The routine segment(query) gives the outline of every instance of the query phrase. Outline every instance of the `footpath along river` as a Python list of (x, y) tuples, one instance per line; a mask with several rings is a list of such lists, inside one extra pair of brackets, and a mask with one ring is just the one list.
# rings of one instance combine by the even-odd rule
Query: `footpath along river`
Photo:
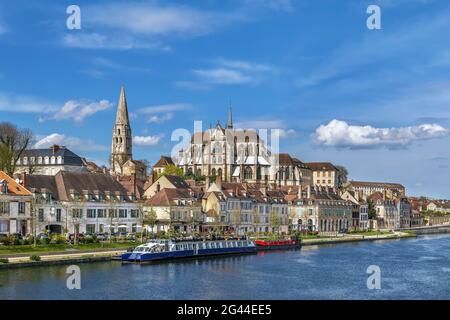
[[(123, 265), (119, 262), (115, 261), (80, 264), (81, 272), (81, 290), (69, 290), (66, 285), (66, 265), (0, 270), (0, 299), (157, 299), (450, 299), (450, 235), (434, 235), (400, 240), (386, 240), (315, 246), (305, 246), (296, 251), (261, 252), (257, 254), (211, 258), (139, 265)], [(381, 289), (368, 290), (367, 285), (367, 268), (372, 265), (380, 266), (381, 274)]]

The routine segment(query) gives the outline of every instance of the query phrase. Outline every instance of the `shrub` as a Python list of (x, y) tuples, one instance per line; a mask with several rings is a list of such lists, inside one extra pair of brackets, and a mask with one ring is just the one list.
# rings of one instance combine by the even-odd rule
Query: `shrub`
[(9, 263), (9, 262), (8, 258), (0, 258), (0, 263)]
[(37, 255), (31, 255), (30, 258), (31, 261), (41, 261), (41, 257)]
[(43, 238), (39, 240), (39, 244), (44, 245), (48, 245), (50, 243), (51, 239), (46, 237)]

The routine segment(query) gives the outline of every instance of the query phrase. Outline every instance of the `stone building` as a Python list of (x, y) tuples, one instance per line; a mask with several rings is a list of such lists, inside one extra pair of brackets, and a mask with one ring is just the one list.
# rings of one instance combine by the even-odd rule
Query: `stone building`
[(190, 145), (184, 150), (180, 150), (176, 163), (178, 167), (182, 168), (185, 174), (192, 174), (200, 176), (220, 176), (223, 182), (270, 183), (278, 185), (304, 185), (311, 184), (312, 173), (306, 165), (298, 159), (286, 154), (273, 154), (267, 144), (267, 132), (260, 131), (266, 136), (261, 136), (259, 131), (234, 128), (231, 110), (230, 108), (227, 126), (223, 128), (219, 121), (214, 127), (202, 132), (197, 132), (192, 135)]
[(376, 192), (381, 192), (385, 197), (391, 198), (401, 196), (405, 196), (406, 191), (404, 186), (398, 183), (377, 182), (357, 181), (353, 181), (353, 180), (346, 183), (345, 186), (346, 189), (349, 189), (359, 193), (366, 197), (371, 195)]
[(196, 198), (194, 192), (187, 188), (163, 188), (153, 195), (150, 199), (146, 200), (143, 208), (144, 212), (144, 219), (153, 213), (155, 218), (153, 226), (146, 222), (145, 226), (149, 231), (154, 232), (167, 231), (171, 230), (189, 234), (200, 232), (200, 228), (203, 221), (203, 217), (201, 201)]
[(327, 162), (310, 162), (304, 164), (312, 170), (312, 181), (311, 185), (319, 186), (329, 188), (337, 188), (341, 186), (341, 182), (340, 178), (339, 169), (331, 163)]
[(106, 232), (136, 232), (141, 230), (141, 204), (136, 199), (136, 195), (127, 191), (119, 182), (112, 177), (103, 174), (85, 173), (77, 173), (61, 171), (54, 176), (36, 175), (28, 175), (23, 183), (33, 195), (35, 204), (34, 213), (36, 217), (34, 232), (39, 233), (47, 231), (53, 233), (76, 232), (85, 233)]
[(122, 86), (118, 104), (115, 123), (113, 128), (111, 153), (110, 160), (110, 174), (116, 176), (125, 176), (136, 175), (137, 179), (145, 180), (147, 175), (147, 165), (141, 161), (133, 160), (132, 153), (132, 132), (129, 119), (127, 102), (126, 99), (124, 86)]
[(316, 186), (312, 189), (309, 185), (305, 190), (301, 188), (298, 189), (298, 195), (290, 199), (289, 204), (289, 216), (291, 220), (291, 229), (302, 231), (316, 231), (322, 233), (335, 233), (347, 230), (351, 227), (352, 221), (352, 213), (353, 207), (351, 202), (343, 199), (332, 188)]
[(60, 146), (55, 144), (48, 148), (38, 149), (29, 149), (24, 151), (18, 160), (16, 166), (15, 174), (27, 173), (28, 174), (53, 175), (57, 174), (59, 171), (80, 172), (88, 172), (85, 162), (82, 158), (64, 146)]
[(21, 185), (1, 170), (0, 172), (0, 234), (5, 235), (18, 233), (24, 236), (31, 233), (33, 224), (31, 210), (33, 195)]

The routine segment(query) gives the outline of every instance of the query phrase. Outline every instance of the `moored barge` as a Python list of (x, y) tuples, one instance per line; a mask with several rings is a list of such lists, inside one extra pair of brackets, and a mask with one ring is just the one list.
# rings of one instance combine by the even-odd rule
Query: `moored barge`
[(302, 242), (298, 239), (285, 239), (283, 240), (255, 240), (255, 243), (257, 251), (273, 250), (290, 249), (296, 249), (300, 248)]
[(137, 246), (133, 251), (122, 254), (121, 259), (124, 262), (147, 262), (161, 260), (170, 260), (180, 258), (193, 258), (197, 257), (221, 255), (253, 253), (256, 252), (256, 246), (254, 242), (250, 240), (245, 240), (241, 239), (237, 240), (222, 240), (200, 241), (178, 241), (163, 239), (159, 240), (153, 240), (145, 244)]

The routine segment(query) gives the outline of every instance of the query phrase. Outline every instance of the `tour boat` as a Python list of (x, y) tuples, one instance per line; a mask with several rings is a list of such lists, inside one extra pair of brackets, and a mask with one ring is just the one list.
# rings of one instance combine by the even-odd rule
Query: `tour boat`
[(143, 262), (159, 260), (167, 260), (179, 258), (191, 258), (196, 257), (218, 255), (235, 254), (252, 253), (256, 251), (256, 246), (254, 242), (249, 240), (222, 240), (200, 241), (179, 241), (162, 239), (160, 240), (153, 240), (145, 244), (137, 246), (133, 251), (122, 254), (121, 259), (124, 262)]
[(289, 239), (287, 240), (255, 240), (255, 243), (258, 251), (265, 250), (287, 249), (290, 249), (299, 248), (301, 244), (301, 241), (297, 239)]

